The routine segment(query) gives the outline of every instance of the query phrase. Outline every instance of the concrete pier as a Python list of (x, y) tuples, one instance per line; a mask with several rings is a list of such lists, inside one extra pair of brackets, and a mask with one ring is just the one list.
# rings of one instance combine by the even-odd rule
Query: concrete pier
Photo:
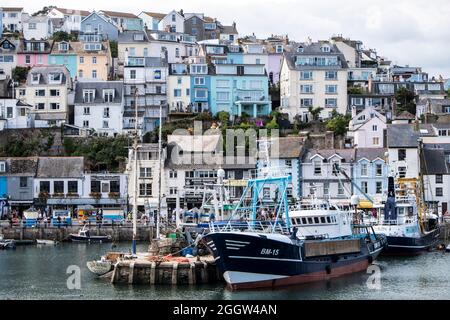
[(110, 275), (112, 284), (141, 284), (153, 285), (157, 284), (174, 285), (191, 285), (213, 283), (221, 282), (223, 279), (216, 267), (214, 257), (208, 256), (199, 258), (190, 258), (183, 262), (175, 261), (155, 262), (142, 257), (131, 260), (122, 260), (116, 263), (113, 270)]
[[(27, 227), (21, 226), (10, 226), (9, 223), (2, 223), (0, 226), (0, 234), (3, 234), (5, 239), (24, 240), (33, 240), (40, 239), (62, 241), (66, 241), (71, 233), (76, 234), (82, 227), (81, 225), (77, 225), (64, 227), (46, 226)], [(127, 241), (131, 241), (133, 237), (132, 225), (123, 225), (105, 226), (93, 225), (88, 227), (93, 235), (110, 235), (114, 242)], [(138, 226), (137, 231), (137, 241), (151, 241), (154, 227), (148, 226)]]

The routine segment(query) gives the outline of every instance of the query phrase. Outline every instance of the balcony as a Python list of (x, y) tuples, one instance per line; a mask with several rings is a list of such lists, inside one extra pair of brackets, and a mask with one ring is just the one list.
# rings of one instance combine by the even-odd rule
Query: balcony
[(249, 91), (238, 90), (235, 99), (237, 102), (246, 103), (244, 102), (253, 103), (267, 103), (268, 100), (270, 100), (268, 96), (264, 95), (264, 92), (259, 90), (247, 90)]

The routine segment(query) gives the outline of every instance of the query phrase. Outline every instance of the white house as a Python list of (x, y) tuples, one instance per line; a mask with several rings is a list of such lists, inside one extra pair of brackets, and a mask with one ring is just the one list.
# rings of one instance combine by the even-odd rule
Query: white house
[(386, 122), (386, 117), (377, 111), (372, 107), (368, 107), (356, 115), (356, 108), (352, 108), (352, 119), (349, 124), (349, 129), (348, 136), (353, 137), (354, 139), (354, 146), (357, 148), (379, 148), (384, 146), (384, 131), (387, 127)]
[(175, 10), (170, 11), (165, 17), (160, 20), (158, 28), (159, 30), (169, 32), (184, 33), (184, 23), (185, 19), (184, 18), (180, 13)]
[(25, 39), (30, 40), (34, 39), (35, 40), (44, 40), (48, 38), (52, 33), (52, 27), (50, 19), (46, 16), (31, 16), (23, 21), (23, 34)]
[(0, 75), (12, 78), (12, 70), (17, 66), (18, 62), (18, 57), (17, 53), (20, 44), (18, 40), (8, 39), (4, 38), (6, 39), (0, 40)]
[(347, 110), (347, 63), (343, 55), (336, 46), (326, 42), (301, 44), (295, 49), (293, 53), (284, 53), (280, 76), (281, 111), (288, 114), (292, 121), (297, 115), (303, 123), (312, 120), (308, 108), (311, 107), (315, 108), (319, 107), (323, 109), (320, 114), (319, 118), (324, 119), (330, 118), (334, 110), (344, 115)]
[(169, 109), (170, 112), (189, 112), (192, 110), (189, 109), (191, 102), (191, 77), (188, 73), (187, 66), (186, 64), (170, 64), (169, 75), (167, 81), (167, 94)]
[[(165, 190), (165, 179), (160, 180), (159, 165), (158, 144), (140, 144), (138, 147), (137, 170), (137, 183), (135, 177), (135, 171), (134, 161), (135, 157), (133, 148), (129, 150), (128, 163), (127, 163), (128, 187), (128, 195), (131, 206), (132, 207), (135, 200), (134, 192), (137, 192), (137, 201), (138, 211), (141, 213), (153, 213), (158, 209), (159, 189), (161, 182), (161, 190)], [(162, 165), (161, 169), (163, 170), (165, 156), (163, 151), (162, 153)], [(161, 203), (163, 210), (166, 210), (166, 206), (165, 201)], [(137, 186), (137, 190), (135, 188), (135, 183)]]
[(337, 203), (348, 204), (352, 194), (352, 184), (340, 173), (334, 171), (334, 164), (337, 164), (350, 178), (352, 174), (352, 164), (355, 159), (355, 151), (352, 149), (343, 149), (339, 150), (329, 149), (322, 149), (320, 150), (309, 150), (303, 157), (301, 170), (302, 174), (301, 193), (303, 198), (307, 198), (316, 197), (320, 199), (330, 199), (330, 201)]
[(22, 15), (26, 15), (21, 7), (2, 7), (1, 10), (3, 13), (2, 22), (3, 26), (2, 30), (7, 30), (13, 32), (17, 32), (22, 31)]
[(32, 107), (23, 103), (19, 100), (15, 99), (0, 99), (0, 130), (9, 129), (19, 129), (30, 128), (31, 122), (30, 111)]
[(219, 39), (230, 43), (237, 43), (239, 36), (239, 34), (236, 28), (236, 24), (234, 21), (233, 24), (230, 26), (223, 26), (219, 27), (220, 29), (220, 35)]
[(50, 20), (59, 19), (62, 21), (62, 30), (66, 32), (76, 32), (81, 31), (81, 21), (86, 17), (90, 15), (89, 11), (80, 10), (72, 9), (58, 8), (54, 8), (49, 11), (48, 16)]
[(167, 116), (167, 88), (168, 66), (164, 59), (153, 57), (141, 58), (143, 57), (129, 57), (126, 61), (124, 68), (125, 102), (124, 123), (124, 130), (135, 131), (135, 103), (137, 103), (139, 122), (139, 130), (144, 134), (155, 129), (159, 123), (160, 111), (160, 106), (162, 106), (162, 117), (164, 120)]
[(73, 205), (76, 199), (82, 195), (83, 191), (84, 167), (84, 157), (39, 157), (37, 173), (34, 182), (34, 198), (42, 198), (46, 194), (48, 199), (47, 200), (47, 205)]
[(144, 29), (153, 30), (159, 30), (159, 24), (161, 20), (165, 17), (166, 17), (166, 14), (151, 12), (141, 12), (138, 16), (143, 22)]
[(418, 178), (419, 174), (419, 167), (420, 163), (419, 158), (419, 137), (420, 139), (419, 131), (416, 131), (412, 125), (408, 124), (392, 124), (387, 127), (387, 140), (386, 144), (388, 149), (388, 163), (391, 171), (390, 174), (394, 174), (397, 178)]
[(98, 173), (91, 172), (84, 174), (83, 187), (83, 191), (81, 195), (81, 200), (84, 205), (90, 204), (98, 208), (110, 208), (125, 209), (125, 207), (128, 195), (128, 175), (124, 173), (106, 172)]
[(33, 126), (40, 127), (59, 126), (66, 122), (68, 111), (68, 96), (72, 89), (72, 83), (68, 69), (64, 66), (55, 65), (57, 66), (33, 67), (29, 72), (26, 84), (16, 89), (16, 98), (20, 99), (23, 103), (30, 105), (34, 108), (31, 112), (33, 119)]
[(74, 112), (74, 123), (77, 127), (89, 129), (101, 136), (113, 136), (122, 133), (123, 121), (123, 105), (124, 101), (123, 94), (123, 82), (119, 81), (100, 81), (96, 82), (78, 82), (75, 89)]
[(444, 149), (431, 146), (430, 147), (426, 146), (423, 151), (424, 153), (424, 162), (422, 165), (422, 171), (424, 175), (425, 197), (425, 201), (435, 209), (437, 213), (441, 216), (444, 214), (449, 212), (450, 204), (450, 165), (445, 158)]

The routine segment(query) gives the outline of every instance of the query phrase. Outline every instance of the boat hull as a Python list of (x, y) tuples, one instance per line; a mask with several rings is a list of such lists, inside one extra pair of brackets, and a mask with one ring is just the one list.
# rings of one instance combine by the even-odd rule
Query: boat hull
[(387, 236), (387, 240), (388, 244), (387, 249), (383, 251), (383, 255), (418, 255), (431, 249), (436, 246), (439, 242), (440, 230), (436, 229), (426, 234), (421, 237), (401, 237)]
[(266, 235), (234, 233), (214, 233), (206, 235), (206, 240), (213, 253), (218, 267), (231, 290), (241, 290), (263, 288), (271, 288), (320, 281), (326, 280), (357, 272), (364, 271), (376, 258), (385, 246), (380, 244), (378, 248), (370, 250), (363, 239), (359, 241), (361, 251), (342, 254), (327, 255), (307, 258), (302, 258), (302, 253), (304, 249), (297, 240), (287, 241), (288, 237), (276, 239), (268, 239)]
[(74, 242), (97, 242), (101, 243), (106, 242), (111, 242), (111, 237), (105, 236), (93, 236), (87, 237), (71, 234), (70, 236), (70, 240)]

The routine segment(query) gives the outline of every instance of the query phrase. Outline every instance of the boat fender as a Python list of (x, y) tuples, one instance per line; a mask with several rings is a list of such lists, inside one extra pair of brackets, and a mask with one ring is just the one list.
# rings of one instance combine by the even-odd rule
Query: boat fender
[(368, 257), (368, 261), (370, 265), (373, 261), (373, 257), (369, 255)]
[(328, 264), (325, 268), (327, 274), (331, 274), (331, 266), (329, 265)]

